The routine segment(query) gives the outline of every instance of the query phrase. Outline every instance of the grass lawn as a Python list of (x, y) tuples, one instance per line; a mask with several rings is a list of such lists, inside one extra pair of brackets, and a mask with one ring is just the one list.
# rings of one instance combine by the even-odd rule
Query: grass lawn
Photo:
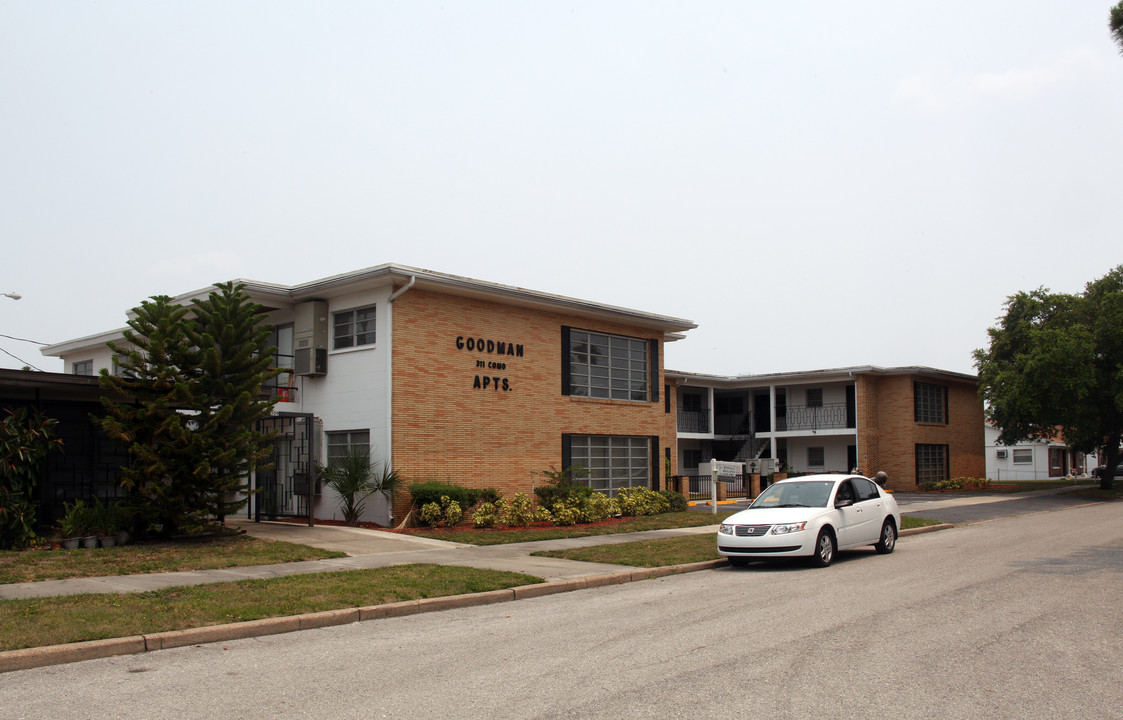
[(219, 539), (206, 543), (194, 544), (172, 543), (143, 543), (95, 549), (0, 551), (0, 584), (87, 577), (197, 570), (272, 564), (346, 556), (345, 553), (322, 550), (302, 545), (258, 539), (242, 535)]
[(539, 527), (508, 529), (504, 528), (478, 530), (465, 527), (441, 528), (417, 528), (408, 530), (410, 534), (442, 540), (480, 546), (625, 533), (674, 528), (695, 527), (718, 524), (733, 513), (721, 512), (716, 514), (686, 511), (652, 516), (632, 517), (600, 523), (567, 527)]
[[(657, 567), (705, 561), (722, 558), (716, 550), (715, 535), (708, 534), (607, 545), (602, 545), (570, 550), (534, 552), (535, 556), (551, 557), (590, 562), (614, 564), (638, 567)], [(923, 518), (902, 517), (902, 530), (939, 524), (939, 521)]]
[(144, 593), (70, 596), (0, 601), (0, 651), (117, 637), (346, 608), (363, 607), (407, 600), (483, 592), (542, 582), (540, 578), (509, 572), (460, 567), (414, 564), (375, 569), (310, 574), (260, 580), (175, 587)]

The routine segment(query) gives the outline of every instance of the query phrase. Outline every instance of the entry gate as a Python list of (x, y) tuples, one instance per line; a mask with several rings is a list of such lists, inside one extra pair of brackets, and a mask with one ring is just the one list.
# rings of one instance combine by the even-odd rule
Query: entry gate
[(318, 487), (314, 487), (314, 473), (319, 454), (320, 422), (312, 414), (282, 413), (259, 422), (259, 430), (264, 433), (276, 433), (273, 441), (272, 464), (270, 469), (256, 471), (251, 515), (255, 520), (300, 517), (307, 517), (311, 525), (312, 519), (309, 506), (310, 496), (318, 493)]

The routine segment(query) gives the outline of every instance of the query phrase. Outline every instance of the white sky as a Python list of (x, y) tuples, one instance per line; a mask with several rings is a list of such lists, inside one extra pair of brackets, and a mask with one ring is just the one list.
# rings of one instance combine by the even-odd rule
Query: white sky
[[(19, 302), (0, 297), (0, 335), (51, 343), (121, 327), (127, 310), (152, 294), (174, 295), (238, 277), (290, 285), (390, 261), (684, 318), (700, 326), (665, 352), (668, 369), (724, 374), (807, 370), (852, 365), (926, 365), (966, 373), (1009, 294), (1042, 286), (1073, 293), (1123, 261), (1119, 214), (1123, 179), (1123, 63), (1106, 29), (1111, 0), (772, 2), (274, 2), (47, 2), (0, 0), (0, 291), (23, 294)], [(45, 371), (64, 371), (31, 344), (0, 336), (0, 348)], [(0, 368), (24, 364), (0, 353)]]

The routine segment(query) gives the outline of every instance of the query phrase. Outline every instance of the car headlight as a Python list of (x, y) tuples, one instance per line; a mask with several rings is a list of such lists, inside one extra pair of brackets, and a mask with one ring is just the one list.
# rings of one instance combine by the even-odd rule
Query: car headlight
[(774, 525), (771, 531), (773, 535), (785, 534), (802, 531), (805, 529), (807, 522), (803, 522)]
[(719, 533), (729, 535), (734, 535), (734, 525), (722, 524), (719, 527)]

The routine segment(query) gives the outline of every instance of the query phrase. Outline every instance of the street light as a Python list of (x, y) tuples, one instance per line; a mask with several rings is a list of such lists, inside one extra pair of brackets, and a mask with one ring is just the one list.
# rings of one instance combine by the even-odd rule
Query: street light
[(4, 296), (17, 301), (20, 300), (22, 296), (20, 294), (13, 292), (9, 292), (5, 293), (0, 293)]

